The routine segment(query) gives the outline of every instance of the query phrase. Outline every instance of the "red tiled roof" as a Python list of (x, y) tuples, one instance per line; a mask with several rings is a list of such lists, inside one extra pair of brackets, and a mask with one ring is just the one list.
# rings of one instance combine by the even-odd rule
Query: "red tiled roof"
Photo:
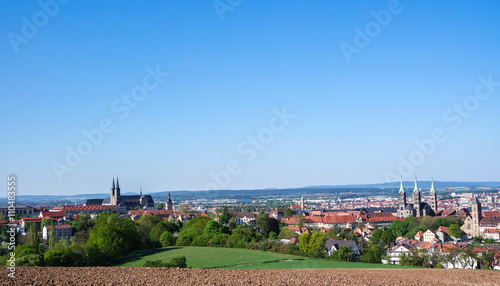
[(89, 206), (59, 206), (52, 208), (52, 210), (67, 211), (78, 211), (97, 210), (116, 210), (121, 208), (117, 205), (93, 205)]
[(327, 224), (335, 224), (350, 223), (354, 223), (357, 221), (355, 216), (349, 215), (343, 215), (341, 216), (326, 216), (323, 218), (323, 222)]
[(447, 234), (448, 235), (450, 235), (449, 228), (450, 227), (441, 226), (438, 228), (438, 232), (440, 230)]
[(286, 223), (290, 225), (294, 225), (298, 224), (296, 217), (285, 217), (282, 219), (283, 223)]
[(305, 217), (307, 223), (322, 223), (322, 218), (319, 216), (309, 216)]
[(55, 211), (57, 212), (51, 211), (47, 211), (49, 212), (42, 212), (42, 217), (45, 218), (47, 217), (52, 218), (58, 218), (63, 217), (67, 214), (63, 211)]
[(485, 217), (500, 217), (500, 212), (498, 211), (486, 211), (482, 213), (482, 216)]
[(26, 218), (21, 218), (22, 221), (27, 222), (36, 222), (40, 221), (40, 222), (44, 219), (41, 217), (24, 217)]

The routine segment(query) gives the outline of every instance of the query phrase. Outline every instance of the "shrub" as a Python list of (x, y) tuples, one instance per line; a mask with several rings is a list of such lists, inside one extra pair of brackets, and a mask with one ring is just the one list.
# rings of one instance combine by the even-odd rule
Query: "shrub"
[(173, 234), (168, 231), (165, 231), (160, 237), (160, 242), (163, 247), (166, 247), (175, 245), (175, 238), (174, 238)]
[(23, 266), (43, 266), (44, 264), (44, 259), (42, 255), (38, 254), (28, 254), (30, 255), (25, 255), (20, 258), (16, 260), (16, 265)]
[(173, 267), (186, 268), (187, 266), (187, 261), (185, 257), (184, 256), (180, 256), (178, 257), (174, 257), (168, 262), (163, 262), (160, 260), (150, 260), (146, 261), (143, 265), (145, 267)]
[(210, 242), (209, 241), (210, 246), (221, 247), (227, 246), (226, 245), (230, 235), (228, 234), (216, 234), (218, 235), (214, 235)]

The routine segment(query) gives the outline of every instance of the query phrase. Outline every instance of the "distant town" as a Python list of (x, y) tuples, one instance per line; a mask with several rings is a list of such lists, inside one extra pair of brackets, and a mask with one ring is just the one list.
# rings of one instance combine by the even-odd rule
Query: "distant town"
[[(99, 217), (114, 215), (119, 220), (134, 222), (138, 232), (144, 231), (149, 240), (142, 242), (142, 247), (177, 245), (248, 247), (248, 243), (268, 242), (278, 245), (287, 245), (287, 253), (318, 257), (334, 257), (338, 260), (418, 266), (440, 268), (479, 268), (500, 269), (500, 188), (490, 187), (477, 187), (472, 190), (465, 187), (455, 187), (440, 190), (432, 180), (429, 188), (420, 188), (416, 178), (411, 188), (401, 180), (397, 189), (372, 189), (372, 195), (365, 189), (342, 189), (334, 194), (317, 192), (298, 197), (294, 194), (265, 196), (250, 199), (218, 198), (178, 199), (169, 193), (164, 201), (154, 201), (155, 194), (144, 195), (141, 188), (138, 195), (122, 194), (119, 178), (113, 178), (108, 197), (98, 198), (78, 199), (80, 203), (68, 201), (64, 202), (46, 201), (46, 205), (39, 203), (0, 207), (3, 240), (0, 252), (8, 266), (9, 239), (15, 231), (17, 246), (33, 247), (38, 258), (18, 253), (16, 265), (57, 265), (62, 262), (50, 256), (73, 245), (90, 246), (98, 235)], [(112, 262), (125, 255), (126, 251), (91, 264), (91, 258), (76, 262), (74, 266), (98, 265), (104, 261)], [(202, 232), (186, 234), (184, 227), (197, 220), (203, 222)], [(141, 226), (153, 220), (157, 226), (163, 225), (152, 238), (153, 228), (144, 230)], [(238, 229), (247, 231), (243, 244), (234, 240)], [(159, 240), (167, 232), (169, 239)], [(88, 256), (88, 252), (84, 251), (79, 255)], [(214, 229), (207, 232), (208, 225)], [(105, 246), (96, 245), (97, 249)]]

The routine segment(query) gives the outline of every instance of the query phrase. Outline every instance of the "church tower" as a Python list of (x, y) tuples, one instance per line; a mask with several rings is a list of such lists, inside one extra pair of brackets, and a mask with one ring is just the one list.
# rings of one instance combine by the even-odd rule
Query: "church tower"
[(118, 177), (117, 175), (116, 185), (116, 189), (115, 193), (116, 201), (118, 201), (121, 195), (120, 194), (120, 189), (119, 184)]
[(413, 193), (413, 202), (415, 211), (415, 215), (416, 217), (420, 217), (422, 215), (421, 204), (421, 195), (420, 191), (418, 187), (417, 179), (415, 176), (415, 185)]
[(403, 217), (402, 214), (406, 206), (406, 192), (404, 188), (403, 180), (401, 177), (401, 182), (399, 192), (399, 213), (401, 214), (400, 217)]
[(473, 237), (481, 236), (479, 224), (482, 219), (482, 213), (481, 204), (478, 200), (476, 196), (473, 202), (471, 205), (472, 227), (472, 231)]
[(110, 192), (110, 203), (111, 205), (115, 205), (116, 204), (115, 195), (115, 183), (114, 178), (113, 176), (113, 181), (112, 186)]
[(434, 213), (438, 212), (437, 211), (437, 197), (435, 188), (433, 179), (432, 178), (432, 183), (430, 191), (430, 206)]
[(170, 192), (168, 195), (168, 198), (166, 206), (166, 210), (173, 210), (173, 204), (172, 202)]

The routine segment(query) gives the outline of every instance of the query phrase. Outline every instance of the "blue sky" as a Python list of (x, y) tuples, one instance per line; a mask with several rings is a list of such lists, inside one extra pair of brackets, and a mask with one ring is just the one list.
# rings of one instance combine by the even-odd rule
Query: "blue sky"
[[(416, 174), (421, 180), (498, 181), (500, 125), (500, 86), (485, 87), (480, 78), (500, 83), (500, 3), (493, 1), (457, 1), (451, 4), (417, 1), (347, 1), (340, 3), (333, 1), (244, 1), (219, 15), (214, 5), (228, 8), (228, 1), (206, 1), (85, 1), (69, 1), (66, 5), (48, 0), (50, 16), (36, 1), (3, 1), (0, 5), (0, 86), (3, 109), (1, 113), (0, 170), (4, 175), (17, 174), (20, 194), (71, 194), (108, 192), (113, 176), (119, 175), (123, 192), (138, 192), (140, 185), (147, 192), (170, 190), (197, 190), (212, 186), (233, 189), (372, 183), (389, 181), (401, 174), (409, 180)], [(111, 107), (114, 101), (122, 108), (121, 96), (143, 88), (143, 79), (150, 74), (148, 68), (167, 74), (124, 119)], [(98, 128), (102, 119), (112, 123), (113, 129), (76, 164), (69, 166), (66, 157), (87, 139), (82, 132)], [(270, 122), (284, 109), (295, 116), (285, 124), (279, 120), (280, 132), (270, 130)], [(368, 25), (368, 45), (356, 47), (357, 26), (364, 34)], [(341, 48), (342, 43), (358, 48), (348, 62)], [(415, 141), (434, 140), (428, 150), (420, 150)], [(390, 16), (381, 26), (370, 12)], [(249, 136), (260, 137), (260, 148), (250, 144)], [(445, 140), (429, 139), (437, 129)], [(454, 107), (465, 104), (468, 108), (461, 115)], [(490, 96), (478, 99), (476, 89)], [(33, 25), (37, 32), (25, 26)]]

